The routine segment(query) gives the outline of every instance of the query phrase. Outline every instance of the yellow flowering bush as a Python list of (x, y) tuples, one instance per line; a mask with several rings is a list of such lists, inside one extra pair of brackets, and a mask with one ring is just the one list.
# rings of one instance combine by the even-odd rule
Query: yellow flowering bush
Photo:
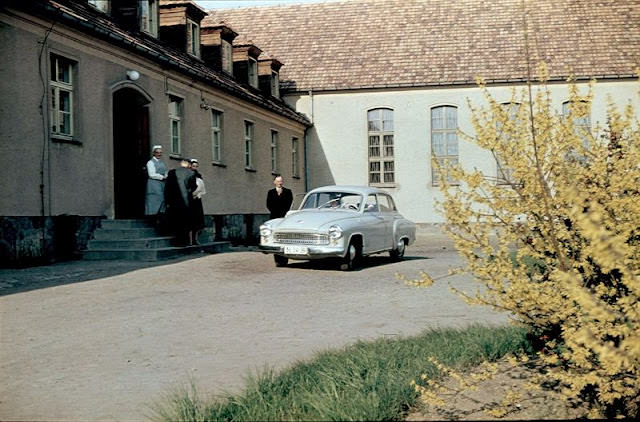
[(479, 84), (485, 95), (486, 106), (472, 106), (474, 134), (461, 136), (491, 152), (499, 164), (501, 184), (476, 170), (446, 165), (440, 168), (440, 186), (444, 198), (440, 206), (446, 218), (445, 230), (450, 234), (465, 262), (463, 271), (471, 273), (482, 285), (474, 295), (464, 295), (468, 301), (511, 312), (515, 319), (529, 326), (541, 342), (540, 359), (547, 364), (546, 379), (556, 382), (569, 397), (579, 397), (592, 403), (601, 416), (637, 416), (640, 392), (640, 163), (640, 132), (637, 112), (630, 105), (620, 111), (609, 99), (606, 127), (590, 128), (581, 123), (590, 112), (594, 82), (583, 93), (571, 79), (568, 114), (559, 113), (552, 107), (551, 94), (546, 84), (546, 68), (541, 64), (539, 85), (513, 93), (509, 107), (495, 100), (480, 80)]

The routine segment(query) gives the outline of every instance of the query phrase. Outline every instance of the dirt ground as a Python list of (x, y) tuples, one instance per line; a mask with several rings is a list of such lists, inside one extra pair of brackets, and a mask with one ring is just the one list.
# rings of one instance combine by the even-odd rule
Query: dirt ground
[[(453, 395), (443, 397), (446, 405), (441, 408), (435, 408), (424, 403), (410, 413), (406, 420), (410, 421), (439, 420), (567, 420), (585, 418), (588, 412), (584, 407), (574, 406), (569, 402), (557, 391), (549, 389), (534, 391), (526, 390), (525, 383), (537, 374), (537, 369), (533, 368), (514, 367), (504, 360), (499, 363), (497, 375), (493, 378), (480, 383), (477, 391), (467, 391)], [(512, 405), (507, 407), (508, 413), (501, 418), (493, 417), (485, 411), (494, 408), (502, 402), (510, 391), (521, 393), (521, 398)], [(445, 385), (453, 388), (457, 385), (452, 379), (444, 380)]]

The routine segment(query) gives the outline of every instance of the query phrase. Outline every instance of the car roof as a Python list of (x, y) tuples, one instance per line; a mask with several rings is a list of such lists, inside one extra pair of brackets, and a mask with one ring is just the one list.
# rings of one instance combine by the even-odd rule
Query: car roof
[(337, 191), (367, 195), (376, 193), (380, 193), (389, 194), (386, 192), (381, 189), (376, 188), (367, 186), (347, 185), (330, 185), (313, 189), (308, 193), (325, 192), (330, 192)]

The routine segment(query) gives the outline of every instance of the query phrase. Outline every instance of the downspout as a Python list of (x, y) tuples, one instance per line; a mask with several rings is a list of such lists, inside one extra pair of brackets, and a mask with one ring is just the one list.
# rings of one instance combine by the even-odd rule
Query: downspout
[(310, 105), (311, 110), (310, 111), (310, 118), (312, 126), (306, 127), (304, 133), (303, 141), (304, 147), (304, 164), (305, 180), (304, 184), (305, 188), (305, 193), (309, 191), (309, 183), (308, 179), (309, 173), (307, 161), (308, 130), (313, 126), (314, 122), (314, 113), (313, 92), (311, 88), (308, 92), (309, 94), (311, 104)]

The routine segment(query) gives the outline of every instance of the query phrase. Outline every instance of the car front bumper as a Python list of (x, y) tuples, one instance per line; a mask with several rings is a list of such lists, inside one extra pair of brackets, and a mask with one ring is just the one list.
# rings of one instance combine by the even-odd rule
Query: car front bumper
[(307, 254), (293, 254), (285, 253), (285, 245), (259, 245), (259, 250), (266, 253), (281, 255), (290, 259), (307, 260), (336, 257), (344, 257), (346, 252), (343, 245), (331, 246), (333, 245), (300, 245), (307, 248)]

